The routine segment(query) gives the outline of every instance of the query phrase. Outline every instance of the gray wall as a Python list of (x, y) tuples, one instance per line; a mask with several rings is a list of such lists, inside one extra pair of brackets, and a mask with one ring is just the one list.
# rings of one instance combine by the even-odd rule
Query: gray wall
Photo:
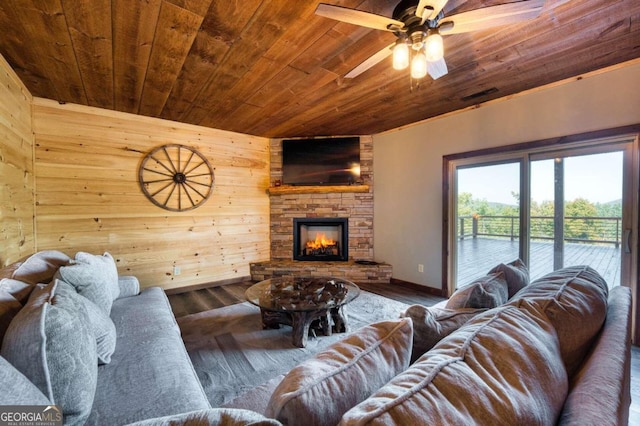
[[(640, 123), (640, 60), (632, 64), (546, 87), (486, 104), (476, 108), (374, 136), (374, 173), (376, 180), (374, 195), (374, 241), (375, 259), (393, 264), (393, 278), (437, 288), (441, 288), (442, 234), (442, 157), (449, 154), (507, 145), (596, 130)], [(418, 264), (424, 264), (424, 273), (418, 273)]]

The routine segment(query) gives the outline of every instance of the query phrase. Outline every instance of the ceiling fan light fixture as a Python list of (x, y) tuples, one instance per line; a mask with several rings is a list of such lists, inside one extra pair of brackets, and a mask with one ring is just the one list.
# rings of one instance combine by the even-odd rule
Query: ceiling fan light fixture
[(427, 74), (427, 59), (422, 49), (414, 55), (411, 66), (411, 77), (414, 79), (420, 79), (424, 78)]
[(396, 44), (393, 49), (393, 68), (397, 70), (401, 70), (406, 69), (409, 65), (409, 60), (410, 56), (409, 51), (409, 47), (405, 41), (406, 40), (398, 40)]
[(413, 50), (418, 51), (422, 49), (423, 48), (425, 39), (427, 34), (421, 30), (417, 30), (419, 31), (415, 31), (410, 34), (411, 42), (411, 46)]
[(402, 70), (410, 63), (412, 78), (419, 79), (428, 74), (435, 80), (447, 74), (448, 70), (444, 57), (443, 39), (440, 35), (467, 33), (526, 21), (538, 17), (544, 8), (545, 0), (522, 0), (481, 8), (446, 16), (444, 10), (449, 0), (399, 0), (392, 13), (392, 18), (343, 6), (320, 3), (315, 14), (339, 21), (360, 26), (394, 33), (398, 39), (395, 44), (390, 44), (347, 73), (344, 78), (354, 78), (393, 54), (393, 65), (395, 69)]
[(430, 30), (428, 35), (425, 41), (425, 51), (426, 57), (428, 62), (434, 62), (438, 61), (443, 58), (444, 54), (443, 39), (437, 30)]

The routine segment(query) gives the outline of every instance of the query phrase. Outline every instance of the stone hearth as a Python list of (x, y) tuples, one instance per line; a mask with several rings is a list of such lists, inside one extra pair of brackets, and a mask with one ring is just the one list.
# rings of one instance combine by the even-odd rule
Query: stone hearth
[(291, 260), (286, 261), (278, 260), (276, 261), (270, 261), (251, 263), (250, 267), (251, 271), (251, 279), (255, 281), (260, 281), (285, 275), (322, 277), (327, 276), (338, 277), (347, 279), (356, 283), (389, 283), (392, 275), (392, 269), (391, 265), (383, 263), (372, 265), (365, 265), (359, 264), (354, 261), (342, 262), (295, 261)]

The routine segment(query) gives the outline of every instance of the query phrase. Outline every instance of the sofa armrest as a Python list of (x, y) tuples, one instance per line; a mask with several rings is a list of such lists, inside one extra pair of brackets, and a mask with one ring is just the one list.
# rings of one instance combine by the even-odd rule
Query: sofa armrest
[(627, 425), (629, 416), (631, 399), (630, 394), (631, 332), (631, 290), (626, 287), (616, 287), (610, 292), (607, 317), (601, 333), (581, 367), (573, 378), (568, 396), (558, 425), (610, 424)]
[(134, 276), (118, 276), (118, 282), (120, 290), (120, 294), (117, 299), (138, 295), (140, 292), (140, 287), (138, 279)]

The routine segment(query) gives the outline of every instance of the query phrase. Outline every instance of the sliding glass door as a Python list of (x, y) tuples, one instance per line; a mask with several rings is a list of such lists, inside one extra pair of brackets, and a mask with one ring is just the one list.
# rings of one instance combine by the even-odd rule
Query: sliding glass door
[(472, 157), (452, 162), (449, 172), (451, 214), (449, 220), (448, 291), (460, 287), (483, 275), (496, 264), (520, 258), (528, 265), (532, 279), (566, 266), (584, 264), (591, 266), (604, 276), (610, 287), (618, 285), (630, 285), (634, 276), (632, 254), (635, 249), (632, 238), (637, 223), (637, 208), (632, 184), (637, 166), (633, 167), (634, 138), (592, 141), (574, 144), (561, 150), (546, 148), (518, 152), (500, 156)]

